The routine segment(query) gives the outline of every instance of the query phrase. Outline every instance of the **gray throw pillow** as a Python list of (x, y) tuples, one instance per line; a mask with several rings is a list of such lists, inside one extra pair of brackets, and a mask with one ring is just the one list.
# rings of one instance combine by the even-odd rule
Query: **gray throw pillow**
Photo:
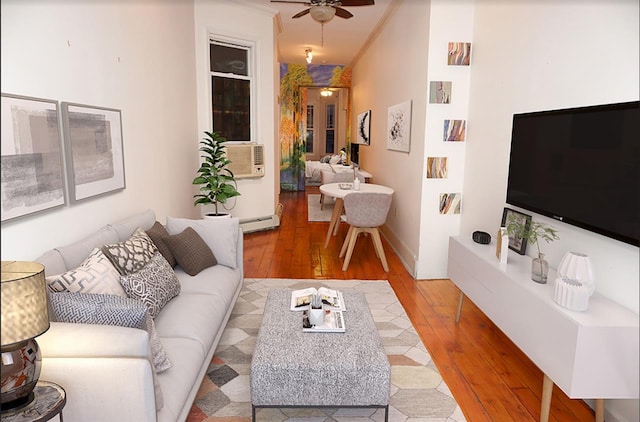
[(139, 227), (128, 240), (118, 243), (105, 245), (102, 249), (105, 254), (111, 261), (121, 275), (125, 275), (137, 272), (148, 263), (157, 251), (156, 246), (147, 234)]
[(176, 275), (172, 268), (163, 256), (158, 251), (140, 271), (130, 274), (121, 276), (120, 281), (128, 297), (140, 300), (146, 305), (149, 310), (151, 317), (155, 318), (169, 301), (180, 293), (181, 287)]
[(166, 244), (164, 240), (169, 234), (164, 226), (160, 222), (156, 221), (152, 227), (148, 230), (146, 232), (156, 246), (158, 250), (172, 267), (176, 267), (177, 262), (170, 249)]
[(193, 228), (188, 227), (178, 234), (168, 236), (163, 239), (170, 249), (178, 264), (187, 274), (194, 276), (206, 268), (217, 265), (217, 259), (209, 247)]
[(50, 294), (48, 299), (51, 312), (51, 319), (60, 322), (119, 326), (143, 329), (149, 333), (154, 369), (158, 373), (170, 368), (172, 364), (168, 358), (157, 334), (154, 323), (146, 306), (138, 300), (126, 297), (106, 294), (96, 294), (63, 292)]

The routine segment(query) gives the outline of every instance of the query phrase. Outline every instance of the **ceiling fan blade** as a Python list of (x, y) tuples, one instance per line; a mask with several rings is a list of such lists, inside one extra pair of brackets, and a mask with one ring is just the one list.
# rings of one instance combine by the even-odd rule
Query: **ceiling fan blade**
[(272, 3), (287, 3), (296, 4), (300, 4), (304, 5), (309, 6), (312, 4), (306, 1), (299, 1), (281, 0), (271, 0)]
[(373, 5), (375, 4), (374, 0), (341, 0), (340, 3), (341, 6), (349, 7), (358, 6), (362, 6)]
[(334, 7), (336, 10), (336, 15), (342, 18), (347, 19), (353, 17), (353, 14), (348, 11), (347, 10), (340, 7), (334, 6)]
[(304, 10), (303, 11), (296, 14), (297, 15), (292, 16), (292, 19), (298, 18), (310, 13), (310, 8)]

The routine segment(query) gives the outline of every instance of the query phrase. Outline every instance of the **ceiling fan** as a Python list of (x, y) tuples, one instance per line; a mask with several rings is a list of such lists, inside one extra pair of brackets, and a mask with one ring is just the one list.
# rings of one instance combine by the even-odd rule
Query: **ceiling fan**
[(302, 4), (310, 7), (298, 13), (291, 18), (295, 19), (310, 14), (313, 19), (322, 24), (332, 20), (335, 15), (345, 19), (353, 18), (353, 14), (340, 6), (348, 7), (374, 5), (374, 0), (316, 0), (304, 1), (282, 0), (271, 0), (272, 3), (291, 3)]

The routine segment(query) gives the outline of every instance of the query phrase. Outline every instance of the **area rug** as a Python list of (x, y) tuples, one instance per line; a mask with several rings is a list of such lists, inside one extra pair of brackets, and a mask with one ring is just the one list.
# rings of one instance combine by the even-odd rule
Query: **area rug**
[(335, 202), (334, 198), (326, 197), (324, 207), (321, 211), (320, 206), (320, 194), (310, 194), (307, 196), (308, 210), (308, 222), (330, 222), (333, 210), (334, 202)]
[[(360, 291), (364, 293), (391, 365), (391, 382), (389, 420), (393, 422), (404, 422), (410, 420), (425, 422), (460, 422), (465, 420), (462, 412), (446, 385), (391, 287), (387, 281), (264, 279), (245, 279), (242, 290), (186, 422), (209, 422), (250, 421), (252, 408), (250, 400), (250, 365), (267, 295), (271, 288), (283, 288), (298, 289), (324, 286), (335, 289)], [(321, 422), (328, 421), (384, 421), (384, 410), (368, 408), (264, 408), (257, 410), (256, 418), (258, 422), (305, 421)]]

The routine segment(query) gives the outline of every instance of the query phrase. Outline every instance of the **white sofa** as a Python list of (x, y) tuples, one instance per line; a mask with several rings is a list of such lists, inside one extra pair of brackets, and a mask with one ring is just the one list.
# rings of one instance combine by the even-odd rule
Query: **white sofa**
[[(194, 276), (187, 275), (178, 265), (175, 271), (181, 286), (181, 293), (169, 301), (155, 319), (155, 327), (163, 347), (173, 366), (155, 375), (150, 358), (149, 334), (145, 330), (118, 326), (52, 322), (49, 331), (37, 338), (43, 359), (40, 379), (56, 382), (66, 390), (67, 402), (63, 412), (65, 422), (168, 421), (185, 421), (209, 365), (242, 286), (243, 274), (243, 237), (237, 219), (226, 219), (226, 223), (216, 219), (217, 227), (224, 227), (219, 236), (201, 236), (214, 253), (231, 253), (235, 258), (236, 266), (218, 263)], [(138, 226), (147, 231), (156, 221), (155, 213), (149, 210), (125, 220), (109, 225), (73, 244), (46, 252), (36, 260), (45, 265), (45, 275), (59, 274), (78, 266), (95, 247), (126, 240)], [(202, 225), (206, 220), (181, 220), (180, 224)], [(157, 403), (154, 378), (161, 391), (161, 401)], [(166, 226), (170, 234), (174, 234), (168, 221)]]

